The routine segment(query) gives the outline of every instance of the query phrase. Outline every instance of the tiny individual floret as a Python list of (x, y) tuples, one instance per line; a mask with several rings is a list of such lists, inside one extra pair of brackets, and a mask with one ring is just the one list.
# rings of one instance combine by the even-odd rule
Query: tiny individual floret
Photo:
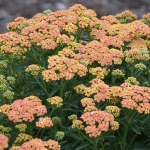
[(20, 146), (21, 145), (25, 142), (30, 141), (33, 139), (32, 136), (29, 135), (24, 133), (19, 133), (15, 141), (14, 142), (15, 147), (16, 146)]
[(139, 85), (139, 83), (136, 78), (132, 77), (127, 77), (129, 78), (125, 80), (125, 83), (129, 83), (133, 85)]
[(136, 64), (135, 67), (138, 71), (141, 71), (147, 68), (146, 67), (143, 63), (138, 63), (140, 64)]
[(8, 147), (9, 138), (2, 134), (0, 134), (0, 150), (3, 150)]
[(55, 139), (59, 141), (63, 139), (65, 134), (63, 133), (65, 132), (59, 131), (58, 130), (55, 136)]
[(83, 122), (80, 120), (73, 120), (72, 128), (74, 129), (83, 130), (84, 128)]
[(77, 115), (73, 114), (70, 116), (68, 116), (68, 119), (74, 121), (72, 120), (77, 120), (78, 119)]
[(119, 123), (116, 121), (111, 121), (110, 124), (112, 130), (118, 130), (119, 128)]
[(53, 125), (56, 126), (60, 126), (61, 124), (61, 118), (57, 117), (53, 117), (52, 120)]
[(21, 124), (19, 124), (14, 127), (20, 131), (18, 132), (21, 132), (22, 133), (23, 131), (24, 133), (27, 127), (27, 125), (23, 123)]
[(120, 115), (120, 111), (121, 109), (116, 106), (106, 106), (106, 111), (111, 114), (115, 117), (118, 117)]
[(61, 97), (57, 96), (49, 98), (46, 100), (52, 105), (56, 106), (57, 107), (61, 107), (62, 105), (63, 99)]
[(40, 120), (37, 122), (36, 123), (36, 127), (42, 128), (54, 126), (53, 125), (51, 118), (47, 117), (42, 118), (44, 117), (42, 117), (38, 119)]

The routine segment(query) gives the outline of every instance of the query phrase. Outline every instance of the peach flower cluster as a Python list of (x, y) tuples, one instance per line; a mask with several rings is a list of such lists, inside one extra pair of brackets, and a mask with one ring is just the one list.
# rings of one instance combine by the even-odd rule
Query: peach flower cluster
[(0, 52), (6, 54), (4, 53), (8, 54), (12, 53), (14, 55), (22, 55), (27, 51), (27, 47), (29, 50), (31, 47), (31, 42), (29, 41), (29, 37), (22, 35), (20, 35), (14, 32), (7, 32), (9, 33), (1, 34), (0, 37), (0, 44), (2, 44), (1, 49), (0, 47)]
[(54, 126), (53, 125), (51, 118), (47, 117), (42, 118), (44, 117), (40, 117), (38, 122), (36, 122), (36, 127), (42, 128)]
[(72, 79), (75, 75), (76, 74), (80, 76), (81, 77), (86, 75), (87, 69), (84, 65), (80, 64), (77, 60), (66, 58), (67, 57), (51, 56), (53, 57), (49, 57), (48, 61), (49, 63), (48, 68), (49, 69), (42, 72), (43, 78), (43, 80), (46, 80), (46, 82), (49, 82), (49, 80), (58, 80), (62, 78), (66, 78), (64, 79), (68, 80)]
[(83, 122), (80, 120), (73, 120), (72, 124), (73, 122), (72, 127), (74, 129), (83, 130), (84, 128)]
[(145, 61), (145, 62), (149, 60), (150, 59), (149, 54), (146, 54), (142, 52), (142, 49), (131, 49), (133, 50), (125, 51), (125, 61), (128, 63), (133, 63), (137, 61)]
[(134, 109), (138, 111), (140, 113), (146, 113), (144, 114), (150, 113), (150, 102), (149, 104), (150, 100), (150, 88), (148, 87), (141, 87), (137, 85), (132, 85), (129, 83), (124, 83), (120, 86), (123, 88), (121, 94), (120, 92), (120, 96), (122, 99), (121, 104), (123, 105), (121, 106), (129, 109), (133, 109), (132, 110)]
[(15, 100), (11, 105), (8, 105), (6, 104), (0, 107), (0, 111), (4, 114), (7, 115), (9, 120), (15, 122), (13, 123), (25, 121), (26, 123), (27, 121), (32, 122), (34, 119), (34, 115), (36, 114), (38, 116), (43, 116), (46, 112), (47, 114), (47, 110), (46, 106), (42, 105), (40, 104), (42, 103), (32, 101), (17, 99), (19, 100)]
[(9, 141), (8, 137), (4, 136), (6, 135), (0, 134), (0, 150), (3, 150), (8, 147), (8, 143)]
[(42, 104), (42, 100), (37, 97), (38, 96), (31, 95), (29, 96), (24, 98), (23, 100), (33, 101), (34, 102), (38, 102)]
[(63, 99), (62, 98), (58, 96), (53, 96), (55, 97), (48, 98), (47, 101), (52, 105), (56, 106), (57, 107), (61, 107), (62, 105)]
[(48, 141), (42, 141), (41, 139), (35, 138), (37, 139), (31, 139), (33, 140), (24, 143), (20, 146), (14, 146), (9, 150), (29, 150), (33, 149), (35, 150), (39, 149), (46, 150), (60, 150), (61, 148), (61, 147), (58, 143), (57, 141), (49, 139)]
[(86, 132), (87, 135), (88, 133), (90, 137), (96, 137), (100, 135), (102, 131), (108, 131), (110, 122), (115, 120), (114, 119), (114, 118), (112, 114), (97, 110), (98, 111), (88, 112), (84, 113), (81, 117), (81, 118), (86, 124), (88, 126), (84, 128)]

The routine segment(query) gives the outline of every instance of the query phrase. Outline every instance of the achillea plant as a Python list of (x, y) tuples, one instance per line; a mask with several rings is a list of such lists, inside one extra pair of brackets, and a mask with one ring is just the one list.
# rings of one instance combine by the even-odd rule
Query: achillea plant
[(131, 12), (127, 10), (116, 15), (103, 16), (99, 18), (94, 10), (88, 9), (80, 4), (76, 4), (67, 10), (61, 10), (54, 12), (46, 9), (43, 13), (39, 13), (29, 19), (22, 17), (18, 17), (12, 22), (7, 25), (8, 33), (0, 34), (0, 135), (0, 149), (20, 150), (24, 149), (63, 150), (83, 149), (88, 150), (94, 150), (101, 149), (105, 150), (116, 149), (122, 150), (139, 149), (149, 149), (149, 135), (150, 91), (149, 84), (150, 86), (150, 62), (150, 30), (149, 26), (150, 20), (149, 13), (143, 16), (143, 20), (138, 20), (137, 16)]

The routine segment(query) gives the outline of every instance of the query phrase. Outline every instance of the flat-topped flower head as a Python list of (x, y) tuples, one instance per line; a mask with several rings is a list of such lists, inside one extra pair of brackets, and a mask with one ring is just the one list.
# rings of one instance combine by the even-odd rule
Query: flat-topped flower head
[(37, 122), (36, 123), (36, 127), (42, 128), (54, 126), (53, 125), (51, 118), (47, 117), (42, 118), (44, 117), (42, 117), (38, 119), (40, 120)]
[(69, 24), (65, 26), (64, 30), (68, 32), (70, 34), (75, 34), (77, 31), (78, 27), (75, 25), (71, 23), (69, 23)]
[(47, 101), (52, 105), (56, 106), (57, 107), (61, 107), (62, 105), (63, 99), (62, 98), (58, 96), (53, 96), (55, 97), (48, 98)]
[(31, 141), (33, 139), (32, 136), (29, 135), (24, 133), (19, 133), (15, 141), (14, 142), (15, 146), (21, 146), (24, 142)]
[(42, 100), (37, 97), (38, 96), (31, 95), (31, 96), (26, 97), (22, 100), (34, 101), (32, 102), (38, 102), (42, 104)]
[(116, 121), (111, 121), (110, 124), (112, 130), (118, 130), (119, 128), (119, 123)]
[(9, 77), (8, 75), (7, 80), (10, 84), (14, 84), (16, 79), (14, 77), (10, 76)]
[(84, 12), (87, 8), (83, 6), (80, 4), (75, 4), (75, 5), (69, 8), (69, 10), (74, 12), (78, 15), (80, 15), (84, 13)]
[(141, 71), (147, 68), (146, 67), (143, 63), (138, 63), (140, 64), (136, 64), (135, 67), (138, 71)]
[(44, 81), (45, 79), (47, 83), (50, 80), (58, 80), (62, 78), (66, 78), (64, 79), (68, 80), (72, 79), (75, 75), (76, 74), (80, 76), (80, 77), (85, 76), (87, 71), (87, 67), (86, 67), (78, 62), (77, 60), (71, 59), (64, 57), (60, 57), (56, 55), (56, 56), (49, 57), (48, 61), (49, 63), (48, 68), (49, 69), (42, 72), (43, 78)]
[(45, 68), (37, 65), (35, 64), (31, 64), (33, 65), (29, 65), (26, 69), (25, 71), (29, 73), (34, 76), (36, 76), (44, 70), (45, 70)]
[(78, 119), (77, 115), (73, 114), (70, 116), (68, 116), (68, 119), (74, 121), (72, 120), (77, 120)]
[(96, 75), (97, 78), (100, 79), (104, 79), (104, 75), (105, 77), (108, 73), (105, 68), (102, 69), (101, 67), (98, 67), (94, 68), (90, 68), (89, 71), (91, 74)]
[(124, 77), (125, 73), (124, 75), (123, 72), (121, 70), (117, 69), (112, 71), (112, 76), (116, 77), (114, 78), (119, 78)]
[(11, 90), (5, 90), (7, 91), (3, 93), (3, 97), (8, 99), (9, 100), (13, 100), (14, 96), (14, 92), (9, 91)]
[(61, 131), (57, 131), (56, 136), (55, 134), (55, 139), (59, 141), (63, 139), (65, 135), (65, 133)]
[(144, 22), (146, 24), (150, 22), (150, 13), (148, 13), (144, 15), (143, 15), (142, 19), (143, 17), (142, 22)]
[(137, 16), (130, 11), (128, 10), (126, 10), (121, 13), (116, 15), (115, 17), (118, 19), (120, 19), (118, 20), (122, 23), (127, 23), (133, 21), (137, 19)]
[(47, 114), (47, 111), (46, 106), (42, 105), (38, 102), (31, 101), (18, 99), (19, 100), (14, 101), (11, 105), (4, 105), (0, 107), (1, 112), (6, 114), (7, 115), (9, 120), (15, 122), (13, 123), (19, 122), (23, 122), (23, 121), (27, 122), (27, 121), (31, 122), (35, 119), (34, 118), (35, 113), (37, 116), (41, 116), (45, 114), (46, 112)]
[(73, 120), (72, 124), (73, 122), (72, 127), (74, 129), (83, 130), (84, 128), (83, 122), (80, 120)]
[(120, 115), (120, 111), (121, 109), (116, 106), (106, 106), (106, 111), (111, 114), (115, 117), (118, 117)]
[(85, 130), (87, 134), (89, 134), (90, 137), (96, 137), (100, 135), (102, 131), (108, 131), (109, 127), (109, 123), (112, 121), (114, 121), (114, 118), (112, 114), (102, 111), (96, 110), (98, 111), (89, 112), (85, 112), (81, 117), (82, 120), (86, 123), (87, 127), (85, 127)]
[(81, 103), (83, 107), (90, 106), (95, 106), (95, 103), (93, 98), (83, 98), (82, 100), (81, 98)]
[(21, 124), (19, 124), (14, 127), (20, 131), (18, 132), (21, 132), (22, 133), (23, 131), (24, 133), (27, 127), (27, 125), (23, 123)]
[(3, 149), (8, 148), (8, 146), (9, 138), (2, 134), (0, 134), (0, 150), (5, 150)]
[(112, 15), (107, 15), (109, 16), (103, 16), (102, 15), (101, 20), (104, 20), (111, 24), (119, 24), (121, 22), (117, 19), (116, 18), (116, 17)]
[(125, 80), (125, 83), (129, 83), (133, 85), (139, 85), (139, 83), (136, 78), (132, 77), (127, 77), (129, 78)]
[(142, 51), (144, 50), (140, 49), (132, 49), (128, 51), (126, 51), (124, 52), (125, 56), (125, 61), (128, 63), (132, 63), (140, 61), (145, 61), (145, 62), (149, 60), (150, 59), (149, 54), (145, 54), (145, 52), (143, 53)]
[(97, 107), (88, 105), (89, 106), (85, 107), (84, 112), (92, 112), (98, 110), (98, 108)]

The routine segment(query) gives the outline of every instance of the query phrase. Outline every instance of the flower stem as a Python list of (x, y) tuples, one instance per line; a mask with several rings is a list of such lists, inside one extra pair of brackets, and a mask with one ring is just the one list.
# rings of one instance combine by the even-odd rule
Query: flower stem
[(41, 87), (45, 92), (47, 96), (48, 97), (49, 97), (49, 93), (47, 91), (39, 81), (35, 75), (34, 77), (37, 82), (38, 82)]
[[(84, 144), (84, 142), (78, 129), (78, 133), (80, 137), (83, 144)], [(87, 150), (86, 146), (85, 149)]]

